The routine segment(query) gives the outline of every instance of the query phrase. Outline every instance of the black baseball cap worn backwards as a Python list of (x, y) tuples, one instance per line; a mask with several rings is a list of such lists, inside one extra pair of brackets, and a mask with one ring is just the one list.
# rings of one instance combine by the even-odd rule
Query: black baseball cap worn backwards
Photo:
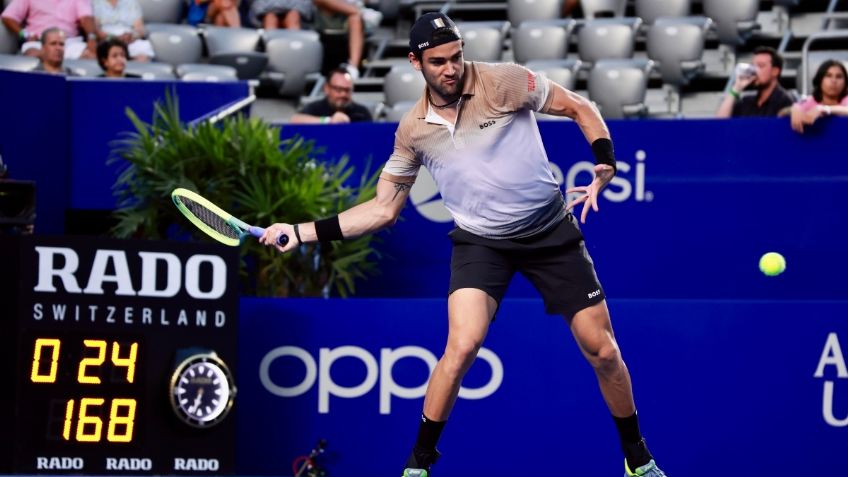
[(454, 22), (446, 15), (440, 12), (432, 12), (423, 15), (417, 19), (410, 32), (410, 38), (409, 45), (412, 52), (419, 55), (424, 50), (462, 39), (458, 28)]

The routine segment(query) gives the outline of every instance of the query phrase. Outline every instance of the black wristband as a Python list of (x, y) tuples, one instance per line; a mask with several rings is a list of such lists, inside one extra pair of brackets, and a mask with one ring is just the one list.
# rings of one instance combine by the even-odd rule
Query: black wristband
[(303, 243), (299, 233), (299, 224), (294, 224), (293, 227), (294, 233), (296, 238), (298, 242), (298, 245), (302, 245)]
[(615, 172), (617, 170), (612, 141), (607, 138), (599, 138), (593, 142), (591, 146), (595, 158), (596, 164), (604, 164), (612, 166)]
[(345, 240), (341, 230), (338, 215), (328, 218), (319, 220), (315, 222), (316, 235), (318, 240), (319, 241)]

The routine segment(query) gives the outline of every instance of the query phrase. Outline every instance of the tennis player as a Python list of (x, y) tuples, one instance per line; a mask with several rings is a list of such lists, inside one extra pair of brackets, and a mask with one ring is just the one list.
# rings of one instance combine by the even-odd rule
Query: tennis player
[[(435, 447), (457, 397), (462, 378), (475, 359), (514, 272), (523, 273), (541, 293), (548, 313), (563, 315), (585, 357), (593, 367), (617, 429), (625, 457), (625, 476), (663, 477), (641, 435), (629, 375), (613, 333), (605, 297), (571, 208), (583, 202), (581, 220), (584, 224), (590, 208), (597, 211), (597, 196), (617, 172), (609, 131), (595, 107), (584, 98), (519, 65), (464, 62), (462, 36), (453, 21), (442, 13), (429, 13), (420, 17), (411, 29), (409, 61), (424, 75), (427, 86), (420, 100), (401, 121), (396, 132), (394, 150), (382, 172), (375, 198), (333, 217), (302, 224), (275, 224), (268, 228), (261, 242), (287, 252), (302, 243), (343, 239), (371, 233), (395, 224), (421, 165), (428, 167), (457, 226), (450, 234), (453, 245), (448, 304), (449, 331), (446, 348), (430, 378), (416, 442), (406, 464), (404, 476), (427, 476), (439, 455)], [(567, 190), (582, 195), (567, 205), (550, 169), (533, 111), (573, 118), (587, 138), (596, 159), (592, 184)], [(280, 233), (296, 238), (284, 246), (274, 245)]]

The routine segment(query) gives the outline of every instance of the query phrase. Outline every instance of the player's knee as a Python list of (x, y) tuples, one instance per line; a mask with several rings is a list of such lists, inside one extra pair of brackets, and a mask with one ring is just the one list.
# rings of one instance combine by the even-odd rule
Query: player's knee
[(589, 353), (589, 360), (592, 365), (598, 372), (605, 373), (612, 372), (619, 368), (621, 360), (620, 351), (614, 342), (605, 344), (599, 347), (595, 352)]
[(482, 343), (474, 339), (454, 339), (447, 348), (445, 355), (449, 367), (455, 372), (460, 372), (468, 367), (475, 359)]

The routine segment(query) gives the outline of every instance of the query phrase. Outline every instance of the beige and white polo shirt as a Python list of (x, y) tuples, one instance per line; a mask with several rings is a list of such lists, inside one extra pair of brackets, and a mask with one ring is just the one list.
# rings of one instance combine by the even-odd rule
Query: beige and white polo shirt
[(396, 132), (394, 150), (383, 171), (394, 176), (415, 177), (421, 165), (428, 169), (436, 182), (442, 197), (457, 226), (476, 235), (492, 238), (517, 238), (537, 233), (559, 222), (564, 215), (562, 194), (550, 168), (533, 112), (547, 108), (552, 98), (550, 82), (543, 76), (516, 64), (497, 64), (466, 62), (464, 83), (456, 123), (451, 124), (432, 110), (426, 93), (402, 119)]

